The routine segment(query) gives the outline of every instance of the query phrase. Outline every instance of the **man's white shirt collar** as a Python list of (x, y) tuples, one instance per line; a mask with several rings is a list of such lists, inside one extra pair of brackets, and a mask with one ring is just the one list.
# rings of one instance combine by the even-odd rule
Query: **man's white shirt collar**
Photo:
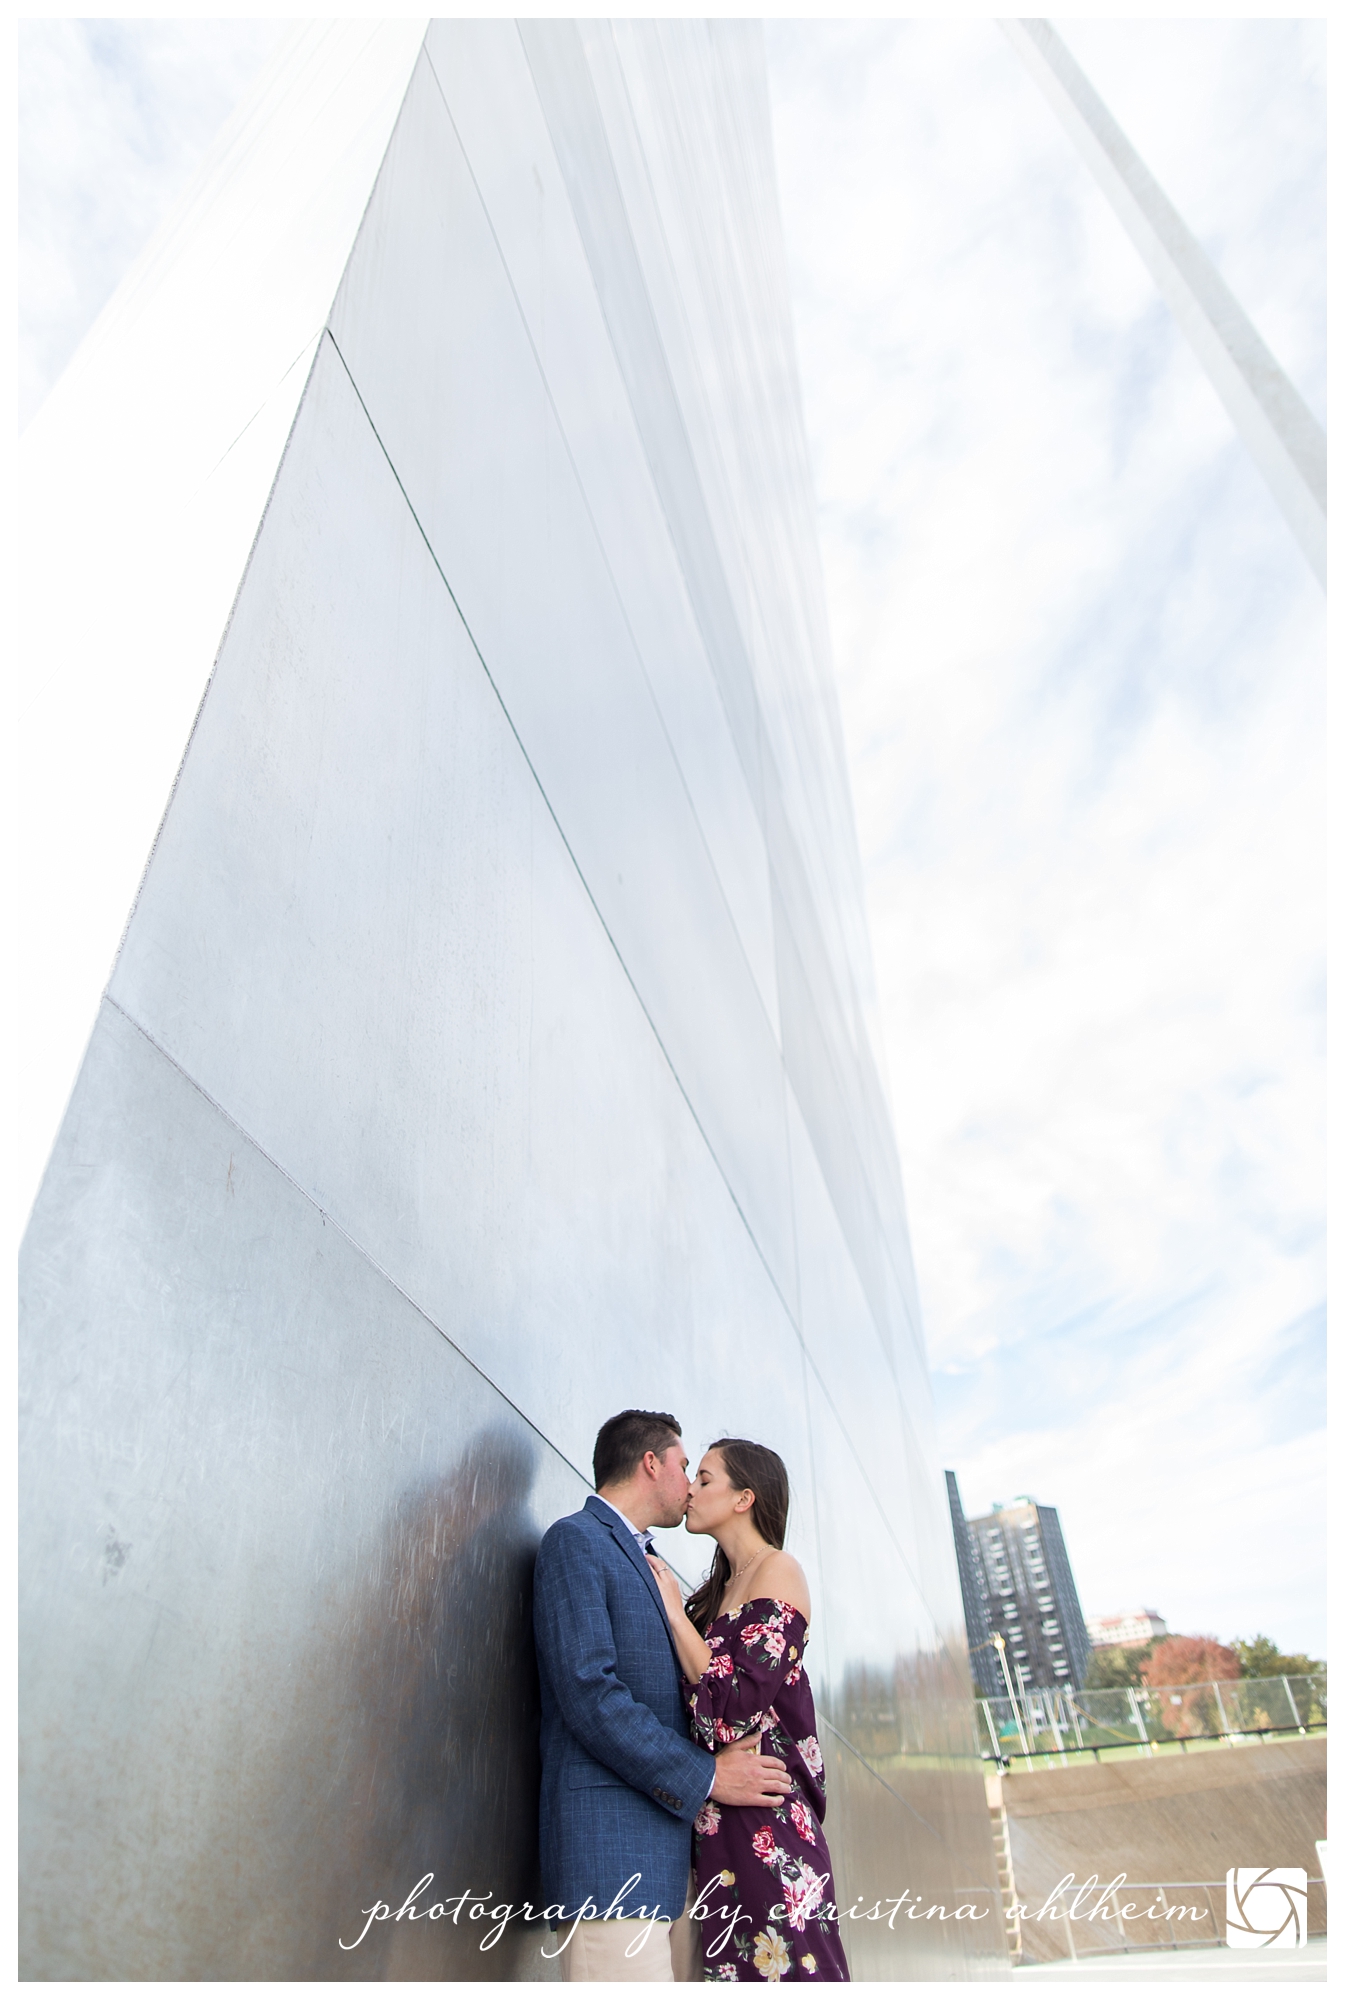
[(624, 1513), (602, 1495), (596, 1495), (607, 1508), (621, 1520), (633, 1536), (638, 1540), (643, 1538), (652, 1539), (652, 1531), (639, 1531)]

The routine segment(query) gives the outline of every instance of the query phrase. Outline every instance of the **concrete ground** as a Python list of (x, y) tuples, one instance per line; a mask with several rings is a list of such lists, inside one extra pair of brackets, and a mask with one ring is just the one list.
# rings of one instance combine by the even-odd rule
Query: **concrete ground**
[[(1326, 1737), (1322, 1735), (1261, 1744), (1227, 1745), (1202, 1752), (1005, 1774), (998, 1779), (998, 1801), (986, 1791), (1007, 1821), (1010, 1849), (1007, 1889), (1024, 1910), (1021, 1932), (1024, 1957), (1038, 1967), (1033, 1977), (1194, 1979), (1320, 1979), (1320, 1970), (1239, 1972), (1236, 1967), (1269, 1961), (1287, 1967), (1298, 1953), (1232, 1950), (1219, 1946), (1226, 1871), (1254, 1856), (1272, 1856), (1277, 1866), (1302, 1867), (1308, 1878), (1307, 1931), (1324, 1935), (1328, 1912), (1319, 1849), (1326, 1825)], [(1123, 1883), (1141, 1910), (1160, 1884), (1169, 1905), (1203, 1908), (1202, 1919), (1127, 1919), (1125, 1925), (1086, 1916), (1088, 1897), (1067, 1902), (1068, 1888), (1091, 1880)], [(1173, 1932), (1191, 1943), (1173, 1952)], [(1128, 1975), (1126, 1966), (1152, 1968)], [(1116, 1952), (1128, 1940), (1132, 1952)]]
[(1158, 1981), (1326, 1981), (1327, 1971), (1327, 1939), (1311, 1938), (1300, 1950), (1234, 1950), (1220, 1946), (1105, 1954), (1074, 1961), (1067, 1959), (1016, 1968), (1011, 1975), (1013, 1981), (1042, 1981), (1062, 1983), (1111, 1980)]

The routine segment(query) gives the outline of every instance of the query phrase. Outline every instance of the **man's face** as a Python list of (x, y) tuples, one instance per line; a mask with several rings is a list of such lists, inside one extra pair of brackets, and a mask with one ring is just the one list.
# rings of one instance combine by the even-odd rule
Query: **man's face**
[(681, 1523), (685, 1514), (691, 1486), (687, 1473), (688, 1458), (679, 1440), (665, 1452), (661, 1458), (655, 1484), (655, 1503), (660, 1511), (652, 1512), (649, 1525), (670, 1528)]

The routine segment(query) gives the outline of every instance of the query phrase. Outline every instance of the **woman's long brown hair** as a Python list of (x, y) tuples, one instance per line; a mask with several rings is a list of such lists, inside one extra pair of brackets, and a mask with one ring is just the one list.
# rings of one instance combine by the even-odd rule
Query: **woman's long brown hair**
[[(767, 1447), (743, 1439), (727, 1438), (718, 1440), (707, 1449), (719, 1452), (731, 1485), (736, 1491), (751, 1490), (754, 1496), (752, 1518), (759, 1533), (773, 1548), (783, 1548), (789, 1505), (789, 1485), (786, 1467), (777, 1453)], [(691, 1623), (703, 1635), (720, 1610), (730, 1582), (730, 1566), (722, 1547), (717, 1547), (709, 1575), (687, 1600), (685, 1608)]]

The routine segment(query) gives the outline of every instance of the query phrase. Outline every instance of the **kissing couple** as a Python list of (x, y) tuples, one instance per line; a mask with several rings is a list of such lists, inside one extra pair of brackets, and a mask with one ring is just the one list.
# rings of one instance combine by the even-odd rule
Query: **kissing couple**
[[(720, 1439), (705, 1452), (692, 1480), (674, 1416), (627, 1409), (601, 1426), (594, 1449), (594, 1496), (546, 1532), (536, 1561), (534, 1619), (541, 1688), (541, 1867), (545, 1904), (564, 1909), (567, 1929), (555, 1947), (565, 1981), (849, 1981), (824, 1833), (825, 1785), (813, 1700), (803, 1662), (811, 1600), (803, 1570), (783, 1548), (789, 1501), (787, 1469), (774, 1450), (743, 1439)], [(653, 1545), (652, 1530), (681, 1524), (718, 1544), (709, 1574), (684, 1602), (677, 1578)]]

